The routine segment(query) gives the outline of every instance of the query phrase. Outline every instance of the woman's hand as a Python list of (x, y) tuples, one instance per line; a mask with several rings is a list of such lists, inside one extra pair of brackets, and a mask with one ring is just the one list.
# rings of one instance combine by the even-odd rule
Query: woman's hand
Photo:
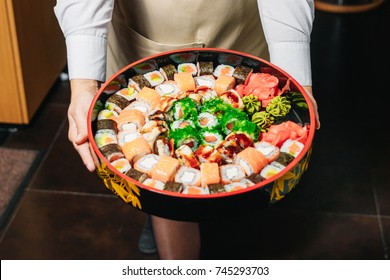
[(92, 80), (74, 79), (70, 81), (71, 89), (71, 101), (68, 110), (68, 117), (69, 123), (68, 138), (80, 156), (87, 169), (92, 173), (95, 169), (98, 162), (97, 158), (90, 146), (88, 140), (87, 121), (88, 111), (98, 90), (99, 82)]
[(310, 86), (303, 86), (303, 87), (308, 95), (312, 103), (314, 110), (316, 122), (316, 129), (319, 129), (320, 127), (320, 123), (318, 109), (317, 103), (313, 95), (312, 91), (312, 87)]

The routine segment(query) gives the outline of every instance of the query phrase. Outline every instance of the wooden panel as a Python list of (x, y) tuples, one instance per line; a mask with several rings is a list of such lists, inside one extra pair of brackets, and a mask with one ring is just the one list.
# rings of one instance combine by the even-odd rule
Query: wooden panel
[(28, 124), (55, 82), (66, 64), (66, 53), (65, 42), (54, 13), (55, 0), (2, 0), (0, 4), (0, 81), (2, 87), (0, 94), (0, 123)]
[(0, 97), (0, 122), (9, 123), (24, 123), (27, 121), (26, 106), (23, 89), (23, 85), (21, 77), (21, 72), (19, 60), (18, 49), (13, 20), (13, 15), (12, 8), (7, 1), (0, 1), (0, 82), (1, 86)]
[(65, 41), (54, 13), (55, 0), (13, 0), (16, 27), (19, 46), (24, 85), (27, 104), (28, 117), (30, 120), (45, 97), (63, 69), (66, 62), (66, 56)]

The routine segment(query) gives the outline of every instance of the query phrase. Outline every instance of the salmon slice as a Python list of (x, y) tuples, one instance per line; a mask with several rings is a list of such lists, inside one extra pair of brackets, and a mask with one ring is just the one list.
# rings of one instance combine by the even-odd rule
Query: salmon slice
[(248, 147), (236, 155), (236, 163), (241, 165), (241, 166), (245, 171), (245, 172), (248, 176), (254, 173), (259, 173), (268, 163), (268, 161), (266, 157), (259, 151), (252, 147)]
[(147, 103), (150, 105), (151, 109), (154, 109), (157, 105), (159, 102), (161, 98), (160, 94), (155, 90), (151, 88), (147, 87), (144, 87), (138, 92), (136, 100), (137, 99)]
[(171, 180), (175, 174), (179, 166), (179, 161), (176, 159), (172, 157), (168, 156), (162, 156), (158, 162), (156, 163), (151, 172), (151, 178), (157, 180), (159, 180), (163, 182), (167, 182)]
[(145, 124), (145, 118), (144, 114), (140, 111), (135, 109), (124, 109), (126, 110), (122, 110), (116, 120), (119, 129), (124, 130), (124, 125), (131, 123), (135, 123), (137, 127), (137, 131), (138, 130)]
[(196, 85), (195, 86), (195, 81), (191, 73), (186, 72), (182, 72), (180, 73), (175, 73), (174, 76), (174, 80), (178, 85), (181, 91), (185, 91), (183, 92), (190, 91), (195, 91)]
[(139, 137), (127, 143), (126, 143), (122, 146), (122, 150), (126, 158), (129, 162), (132, 162), (141, 157), (152, 152), (149, 144), (145, 139), (144, 137)]
[(200, 165), (201, 177), (201, 183), (202, 187), (207, 187), (208, 184), (215, 184), (220, 183), (220, 179), (219, 166), (217, 163), (203, 163)]
[(220, 95), (224, 93), (230, 89), (234, 88), (235, 84), (235, 78), (231, 76), (225, 75), (220, 75), (215, 82), (214, 89), (216, 91), (218, 95)]

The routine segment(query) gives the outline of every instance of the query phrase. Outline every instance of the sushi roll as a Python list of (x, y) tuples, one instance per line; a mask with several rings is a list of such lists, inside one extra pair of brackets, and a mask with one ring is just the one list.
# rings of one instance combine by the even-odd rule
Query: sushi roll
[(285, 166), (286, 166), (294, 160), (295, 158), (294, 156), (288, 153), (282, 152), (280, 152), (278, 156), (275, 160), (275, 162), (277, 162)]
[(154, 179), (150, 178), (146, 178), (148, 179), (145, 179), (142, 183), (147, 186), (153, 188), (160, 190), (164, 190), (165, 183), (159, 180)]
[(244, 184), (248, 187), (254, 186), (255, 184), (254, 182), (246, 178), (244, 178), (240, 180), (240, 183)]
[(219, 98), (212, 98), (212, 99), (205, 101), (202, 105), (201, 110), (200, 108), (200, 113), (204, 112), (208, 112), (214, 115), (218, 118), (222, 118), (224, 116), (225, 112), (229, 111), (231, 108), (231, 106), (227, 104), (222, 100)]
[(183, 184), (178, 182), (173, 182), (169, 181), (165, 183), (164, 188), (165, 191), (175, 192), (179, 193), (182, 192), (183, 188)]
[(171, 60), (179, 64), (182, 63), (188, 63), (193, 62), (195, 61), (197, 57), (197, 53), (195, 52), (180, 52), (182, 53), (177, 53), (170, 55)]
[(116, 133), (118, 132), (117, 123), (117, 122), (112, 119), (101, 119), (97, 120), (97, 130), (108, 129), (112, 130)]
[(127, 176), (141, 183), (148, 178), (147, 174), (132, 168), (133, 169), (128, 170), (125, 174)]
[(197, 95), (201, 97), (201, 102), (204, 103), (212, 99), (214, 99), (218, 97), (218, 95), (215, 90), (211, 89), (208, 89), (204, 90), (197, 90)]
[(151, 171), (155, 165), (160, 159), (160, 156), (153, 154), (148, 154), (139, 158), (134, 164), (134, 169), (135, 169), (142, 172), (147, 174), (149, 176), (151, 175)]
[(243, 182), (235, 182), (228, 184), (224, 185), (225, 191), (228, 192), (232, 192), (244, 189), (248, 188), (247, 187), (247, 185)]
[(175, 175), (174, 181), (177, 182), (184, 184), (184, 185), (199, 186), (201, 185), (201, 173), (199, 169), (194, 168), (185, 166), (181, 166)]
[(237, 84), (245, 84), (246, 81), (249, 76), (253, 71), (253, 69), (249, 67), (242, 65), (237, 65), (234, 70), (233, 75), (233, 76), (235, 79)]
[(172, 180), (173, 179), (176, 172), (179, 167), (179, 160), (175, 158), (168, 156), (162, 156), (159, 161), (155, 164), (151, 171), (151, 178), (157, 180), (159, 180), (165, 183)]
[(105, 93), (109, 95), (113, 94), (119, 90), (120, 90), (121, 86), (120, 82), (115, 80), (116, 79), (112, 80), (107, 86), (106, 85), (103, 91)]
[(304, 144), (296, 140), (288, 139), (282, 144), (282, 145), (280, 149), (281, 152), (287, 153), (295, 157), (297, 157), (303, 149), (304, 148)]
[(221, 179), (220, 181), (219, 167), (217, 163), (203, 163), (200, 165), (201, 179), (201, 187), (205, 188), (210, 184), (215, 184), (220, 183)]
[(207, 128), (211, 129), (216, 128), (219, 126), (219, 122), (218, 118), (214, 115), (210, 113), (206, 112), (203, 112), (199, 114), (198, 119), (197, 117), (199, 127), (203, 128)]
[(104, 104), (99, 100), (97, 100), (93, 107), (91, 118), (92, 121), (95, 121), (97, 118), (100, 111), (104, 109)]
[(151, 130), (153, 131), (148, 132), (143, 134), (143, 138), (148, 142), (152, 151), (154, 148), (155, 142), (160, 135), (164, 133), (165, 133), (166, 129), (160, 126), (156, 126), (156, 127)]
[(133, 109), (137, 110), (144, 114), (145, 116), (149, 115), (149, 114), (152, 110), (151, 105), (146, 102), (139, 100), (137, 100), (132, 102), (123, 110)]
[(255, 149), (261, 152), (267, 159), (269, 163), (275, 160), (279, 157), (280, 151), (278, 147), (269, 143), (270, 142), (262, 141), (260, 142), (256, 142), (254, 145)]
[(199, 76), (194, 78), (197, 90), (202, 89), (213, 89), (215, 85), (215, 79), (213, 75), (202, 75), (204, 76)]
[(206, 195), (210, 194), (210, 192), (208, 188), (205, 188), (196, 186), (184, 185), (183, 191), (182, 192), (183, 194), (198, 195)]
[(130, 101), (134, 100), (137, 94), (137, 92), (134, 88), (130, 87), (125, 87), (127, 88), (123, 88), (115, 93), (123, 97), (129, 101)]
[[(258, 126), (254, 123), (248, 120), (243, 120), (237, 121), (232, 128), (231, 133), (236, 134), (243, 134), (252, 142), (249, 144), (252, 144), (258, 140), (259, 134), (259, 130)], [(239, 143), (244, 145), (244, 147), (247, 147), (246, 143)]]
[(200, 145), (197, 149), (195, 153), (195, 154), (201, 164), (202, 163), (206, 162), (209, 163), (216, 163), (218, 164), (222, 162), (223, 158), (219, 150), (209, 145)]
[(175, 149), (179, 148), (180, 146), (185, 145), (189, 146), (193, 151), (195, 151), (199, 145), (200, 141), (198, 133), (198, 131), (191, 126), (190, 127), (189, 125), (185, 127), (180, 129), (170, 130), (169, 135), (170, 141), (172, 141)]
[(130, 104), (130, 101), (123, 96), (119, 94), (114, 94), (110, 96), (105, 103), (105, 108), (109, 110), (115, 111), (118, 113), (119, 113), (126, 107)]
[(265, 179), (261, 176), (260, 175), (259, 173), (253, 173), (247, 177), (245, 178), (251, 182), (253, 182), (255, 184), (259, 183)]
[(117, 120), (118, 129), (121, 131), (137, 131), (141, 129), (141, 128), (145, 123), (145, 118), (144, 114), (140, 111), (135, 109), (126, 109), (121, 112), (118, 117)]
[(142, 137), (141, 133), (137, 131), (119, 131), (117, 136), (118, 142), (118, 143), (122, 148), (124, 144), (132, 141), (138, 138)]
[(173, 81), (166, 81), (156, 86), (155, 89), (162, 97), (170, 97), (170, 96), (174, 97), (178, 95), (180, 91), (179, 87), (177, 83)]
[(144, 74), (148, 72), (154, 71), (154, 70), (158, 69), (158, 65), (156, 60), (152, 59), (145, 61), (134, 66), (133, 67), (132, 69), (137, 73), (140, 74)]
[(116, 118), (120, 115), (115, 111), (110, 110), (106, 109), (102, 109), (98, 114), (97, 118), (98, 122), (100, 120), (109, 119), (116, 120)]
[(187, 97), (181, 99), (174, 102), (172, 109), (172, 115), (175, 120), (183, 119), (196, 120), (198, 116), (198, 112), (196, 103), (191, 99)]
[(226, 192), (226, 191), (223, 184), (219, 183), (215, 183), (217, 184), (208, 184), (209, 193), (211, 194), (215, 194), (222, 193)]
[(152, 110), (156, 107), (159, 102), (161, 98), (160, 94), (155, 90), (151, 88), (147, 87), (145, 87), (138, 92), (136, 100), (144, 102), (149, 105), (151, 110)]
[(224, 165), (220, 165), (219, 170), (221, 178), (221, 182), (224, 184), (228, 184), (234, 182), (238, 182), (245, 178), (245, 173), (240, 165), (234, 164), (228, 164)]
[(154, 146), (154, 153), (160, 156), (170, 156), (171, 154), (168, 143), (167, 138), (163, 137), (165, 138), (160, 138), (156, 139)]
[(166, 81), (175, 79), (174, 78), (174, 74), (177, 73), (176, 67), (172, 64), (168, 64), (168, 65), (163, 66), (159, 69), (161, 73), (164, 77)]
[(234, 72), (234, 67), (230, 65), (224, 64), (219, 64), (215, 69), (213, 73), (214, 76), (217, 77), (222, 76), (220, 75), (232, 76)]
[(230, 105), (234, 108), (240, 109), (244, 109), (245, 107), (244, 103), (242, 99), (236, 90), (232, 89), (229, 89), (220, 95), (220, 98), (225, 102)]
[(227, 110), (221, 119), (221, 124), (222, 132), (223, 132), (227, 135), (231, 133), (232, 132), (235, 125), (236, 124), (244, 120), (248, 120), (248, 117), (246, 113), (240, 110), (236, 109), (229, 109), (231, 110)]
[(131, 169), (131, 165), (127, 159), (123, 158), (119, 158), (111, 162), (111, 165), (120, 172), (124, 174), (130, 170)]
[(143, 75), (149, 83), (151, 87), (155, 87), (158, 85), (162, 84), (165, 80), (164, 76), (163, 75), (160, 71), (155, 70), (155, 71), (148, 72)]
[(183, 73), (183, 72), (187, 73), (191, 73), (193, 75), (191, 76), (196, 76), (198, 71), (197, 66), (193, 63), (182, 63), (178, 65), (177, 70), (178, 73)]
[(179, 120), (175, 120), (171, 125), (170, 128), (173, 130), (185, 128), (186, 126), (190, 126), (194, 128), (196, 128), (194, 122), (191, 120), (181, 119), (177, 119)]
[(101, 129), (97, 131), (94, 137), (95, 142), (98, 148), (100, 149), (105, 146), (111, 144), (118, 144), (117, 135), (112, 129)]
[(124, 155), (120, 147), (117, 143), (112, 143), (103, 146), (99, 149), (103, 156), (111, 162), (121, 158), (124, 158)]
[(152, 152), (148, 142), (143, 138), (145, 137), (140, 137), (128, 142), (127, 142), (122, 146), (122, 150), (126, 158), (127, 159), (128, 159), (130, 163), (135, 162), (141, 157)]
[(129, 79), (129, 87), (133, 87), (137, 92), (141, 90), (142, 88), (147, 87), (152, 87), (148, 80), (141, 74), (138, 74)]
[(277, 162), (272, 162), (272, 163), (267, 165), (261, 170), (260, 175), (261, 176), (265, 179), (268, 179), (282, 171), (285, 167), (285, 166)]
[(215, 82), (214, 89), (217, 93), (219, 95), (221, 95), (227, 91), (234, 88), (235, 84), (235, 78), (230, 75), (222, 74), (220, 75), (219, 75)]
[(206, 61), (199, 61), (197, 64), (198, 72), (198, 76), (211, 75), (212, 75), (214, 71), (214, 67), (212, 62)]
[(195, 168), (199, 168), (200, 164), (200, 163), (195, 155), (193, 151), (189, 146), (185, 145), (181, 145), (178, 149), (175, 150), (175, 154), (177, 159), (179, 159), (180, 164), (185, 166)]
[(208, 145), (212, 147), (216, 147), (217, 146), (224, 140), (224, 136), (216, 129), (212, 129), (204, 128), (205, 129), (201, 129), (199, 133), (201, 138), (201, 143), (204, 144)]
[(218, 62), (221, 64), (228, 64), (234, 66), (241, 64), (242, 60), (243, 62), (243, 57), (238, 55), (226, 53), (220, 53), (218, 56)]
[(247, 176), (248, 176), (254, 173), (259, 173), (268, 163), (268, 161), (266, 157), (260, 152), (254, 148), (252, 147), (248, 147), (236, 155), (235, 162), (235, 164), (237, 164), (241, 166), (245, 172)]
[(195, 82), (194, 78), (191, 73), (186, 72), (183, 72), (179, 73), (175, 73), (174, 76), (174, 80), (178, 85), (181, 91), (185, 92), (190, 91), (194, 91), (196, 88)]

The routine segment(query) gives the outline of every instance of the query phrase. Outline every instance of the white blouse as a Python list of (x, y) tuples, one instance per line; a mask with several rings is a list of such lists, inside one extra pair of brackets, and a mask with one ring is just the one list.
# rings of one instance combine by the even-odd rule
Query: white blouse
[[(64, 35), (66, 41), (69, 77), (72, 79), (79, 78), (105, 81), (108, 28), (113, 12), (114, 0), (57, 0), (54, 11)], [(314, 18), (314, 0), (257, 0), (262, 25), (269, 50), (271, 62), (284, 70), (295, 78), (301, 85), (311, 85), (310, 37)]]

